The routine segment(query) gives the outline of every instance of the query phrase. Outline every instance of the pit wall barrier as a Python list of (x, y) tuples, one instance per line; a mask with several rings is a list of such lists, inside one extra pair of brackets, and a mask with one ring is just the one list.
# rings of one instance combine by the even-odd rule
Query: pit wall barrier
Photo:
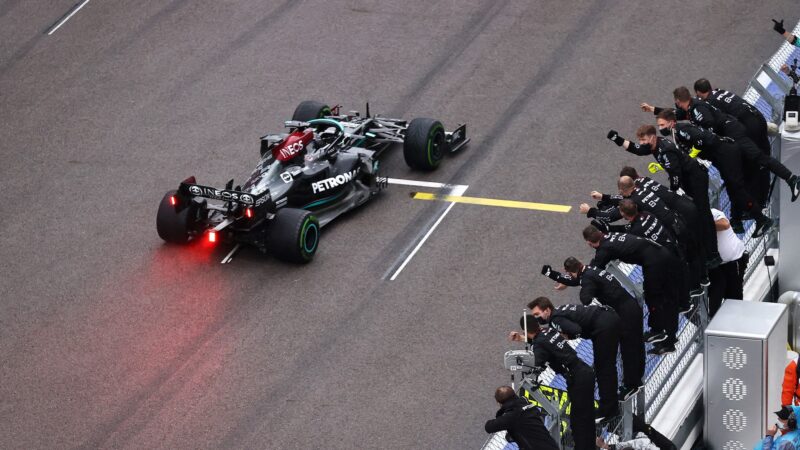
[[(678, 449), (688, 449), (700, 437), (702, 420), (702, 354), (704, 346), (704, 332), (709, 320), (707, 310), (708, 300), (705, 294), (700, 300), (700, 307), (689, 317), (681, 316), (676, 352), (661, 356), (647, 355), (644, 387), (637, 396), (621, 404), (622, 416), (598, 429), (597, 434), (610, 444), (632, 439), (632, 414), (643, 415), (646, 421), (675, 443)], [(800, 60), (800, 49), (784, 41), (772, 57), (761, 66), (749, 83), (742, 97), (757, 108), (769, 123), (781, 124), (783, 115), (783, 99), (793, 85), (791, 79), (779, 70), (783, 64), (791, 65), (794, 59)], [(777, 273), (764, 263), (764, 256), (776, 254), (779, 232), (779, 219), (771, 230), (760, 238), (750, 238), (756, 224), (751, 220), (745, 222), (745, 233), (738, 236), (743, 239), (750, 257), (745, 276), (745, 299), (755, 301), (777, 301), (773, 286), (777, 283)], [(572, 449), (572, 441), (568, 428), (568, 413), (570, 404), (566, 391), (566, 381), (548, 368), (539, 376), (540, 392), (561, 409), (562, 425), (561, 449)], [(608, 268), (643, 306), (642, 271), (640, 267), (612, 261)], [(712, 165), (709, 169), (709, 192), (713, 207), (724, 212), (730, 218), (730, 201), (718, 172)], [(507, 442), (503, 431), (489, 436), (481, 448), (485, 450), (517, 450), (516, 444)], [(582, 360), (591, 365), (593, 361), (591, 341), (577, 339), (569, 342)], [(778, 218), (780, 201), (777, 180), (765, 213), (772, 218)], [(780, 161), (781, 141), (779, 136), (771, 136), (772, 155)], [(793, 30), (794, 35), (800, 35), (800, 23)], [(643, 307), (645, 325), (649, 312)], [(622, 375), (621, 362), (618, 357), (618, 373)]]

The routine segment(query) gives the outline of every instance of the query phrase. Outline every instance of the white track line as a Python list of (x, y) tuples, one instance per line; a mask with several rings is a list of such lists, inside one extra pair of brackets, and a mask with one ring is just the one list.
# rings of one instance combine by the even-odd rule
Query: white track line
[[(411, 180), (392, 178), (387, 178), (387, 182), (390, 184), (425, 187), (432, 188), (450, 188), (454, 191), (460, 188), (466, 189), (469, 186), (465, 185), (453, 185), (444, 183), (421, 181)], [(462, 190), (460, 194), (450, 194), (453, 195), (459, 195), (464, 194)]]
[[(440, 216), (407, 257), (391, 277), (389, 281), (394, 281), (400, 273), (415, 255), (433, 232), (438, 226), (453, 207), (456, 202), (451, 202), (444, 212)], [(394, 179), (394, 184), (401, 184), (422, 186), (429, 187), (451, 187), (453, 188), (450, 195), (457, 196), (462, 196), (468, 187), (467, 185), (447, 185), (440, 183), (418, 182), (411, 182), (407, 180), (400, 180)], [(431, 185), (439, 185), (435, 186), (424, 185), (420, 183), (427, 183)]]
[(231, 262), (235, 253), (238, 251), (241, 245), (240, 243), (237, 243), (234, 247), (225, 257), (221, 262), (221, 264), (227, 264)]
[(65, 17), (58, 22), (46, 35), (51, 35), (84, 6), (91, 0), (85, 0)]

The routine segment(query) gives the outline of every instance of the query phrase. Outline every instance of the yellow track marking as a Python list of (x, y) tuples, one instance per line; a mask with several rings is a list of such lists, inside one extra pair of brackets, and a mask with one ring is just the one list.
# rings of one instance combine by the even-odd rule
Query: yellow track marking
[(570, 211), (572, 207), (568, 205), (563, 205), (506, 200), (483, 198), (458, 196), (444, 195), (439, 195), (431, 193), (417, 192), (411, 192), (411, 198), (419, 200), (435, 200), (447, 202), (461, 203), (488, 206), (536, 210), (566, 213)]

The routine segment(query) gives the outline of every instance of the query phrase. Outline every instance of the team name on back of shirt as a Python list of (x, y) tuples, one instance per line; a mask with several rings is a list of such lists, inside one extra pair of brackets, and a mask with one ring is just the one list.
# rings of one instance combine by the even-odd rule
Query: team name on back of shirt
[(548, 339), (548, 343), (555, 345), (558, 349), (563, 349), (566, 342), (560, 335), (556, 329), (551, 328), (548, 330), (544, 330), (543, 332)]
[[(611, 282), (615, 281), (615, 277), (605, 269), (603, 269), (598, 272), (598, 277), (603, 278)], [(590, 268), (596, 271), (598, 270), (598, 268), (594, 266), (587, 266), (587, 268)]]
[(607, 235), (607, 241), (612, 242), (625, 242), (627, 238), (629, 235), (624, 233), (612, 232)]

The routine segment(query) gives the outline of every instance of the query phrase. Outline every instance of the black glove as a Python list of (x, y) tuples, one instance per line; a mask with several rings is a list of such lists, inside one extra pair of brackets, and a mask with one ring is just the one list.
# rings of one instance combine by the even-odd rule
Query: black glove
[(610, 130), (607, 135), (607, 138), (612, 141), (618, 146), (622, 146), (625, 140), (619, 136), (618, 132), (614, 130)]
[(549, 277), (552, 271), (552, 267), (549, 265), (543, 265), (543, 266), (541, 270), (541, 274), (546, 276)]
[(604, 221), (602, 221), (594, 219), (591, 221), (591, 225), (595, 226), (597, 229), (607, 234), (609, 230), (608, 225), (609, 224)]
[(786, 31), (783, 24), (784, 20), (783, 19), (779, 22), (773, 19), (772, 20), (774, 23), (773, 28), (776, 32), (782, 35), (786, 32)]

